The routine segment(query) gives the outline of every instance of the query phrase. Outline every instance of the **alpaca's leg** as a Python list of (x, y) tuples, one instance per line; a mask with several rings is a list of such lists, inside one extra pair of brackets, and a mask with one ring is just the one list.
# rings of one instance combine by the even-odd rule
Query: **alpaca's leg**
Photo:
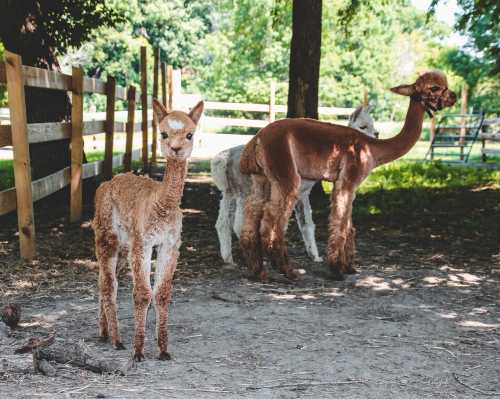
[(260, 230), (262, 246), (263, 250), (271, 259), (273, 266), (278, 268), (288, 277), (294, 279), (298, 277), (297, 273), (289, 264), (288, 254), (285, 239), (286, 228), (297, 198), (297, 186), (291, 186), (289, 192), (284, 194), (283, 188), (276, 182), (271, 182), (271, 194), (270, 201), (265, 205)]
[(236, 207), (235, 211), (234, 216), (233, 230), (236, 236), (240, 239), (242, 227), (244, 222), (244, 213), (245, 203), (247, 198), (245, 196), (241, 195), (236, 197)]
[(129, 251), (127, 246), (124, 245), (119, 247), (117, 265), (117, 270), (116, 274), (118, 279), (122, 275), (126, 274), (129, 269), (128, 265), (128, 261)]
[(220, 248), (220, 254), (225, 263), (232, 264), (234, 263), (232, 255), (232, 227), (234, 216), (234, 198), (223, 192), (223, 196), (220, 201), (219, 210), (216, 227)]
[[(352, 225), (352, 217), (351, 219), (351, 225), (348, 234), (345, 246), (345, 251), (347, 263), (348, 265), (352, 265), (354, 261), (355, 253), (355, 242), (356, 230)], [(356, 271), (352, 266), (347, 269), (346, 273), (355, 273)]]
[(99, 316), (100, 335), (102, 339), (106, 339), (110, 333), (112, 342), (116, 349), (124, 349), (119, 332), (119, 326), (117, 312), (117, 284), (116, 269), (118, 253), (118, 240), (116, 234), (109, 230), (96, 230), (96, 253), (99, 265), (100, 318)]
[(159, 250), (156, 266), (156, 270), (155, 283), (153, 293), (156, 318), (156, 335), (159, 352), (159, 360), (170, 360), (170, 355), (167, 350), (168, 348), (168, 328), (169, 306), (172, 294), (172, 284), (174, 273), (176, 269), (179, 253), (180, 239), (174, 246), (164, 243)]
[(100, 339), (104, 342), (108, 340), (109, 335), (108, 328), (108, 322), (107, 318), (104, 304), (104, 300), (101, 289), (104, 283), (101, 283), (102, 277), (101, 270), (99, 273), (99, 335)]
[(334, 278), (339, 280), (343, 280), (343, 273), (351, 274), (357, 272), (350, 263), (353, 259), (354, 241), (354, 231), (352, 227), (351, 217), (352, 213), (352, 203), (355, 197), (355, 189), (351, 186), (339, 181), (335, 183), (332, 193), (332, 199), (330, 218), (330, 233), (327, 252), (328, 256), (328, 262), (332, 270)]
[(313, 183), (304, 190), (302, 189), (294, 209), (295, 214), (298, 226), (302, 236), (308, 255), (316, 262), (321, 262), (324, 260), (320, 257), (315, 238), (315, 225), (312, 216), (312, 211), (309, 197), (312, 187), (315, 182), (311, 182)]
[(245, 259), (250, 273), (264, 281), (267, 279), (267, 272), (264, 268), (260, 244), (260, 235), (259, 230), (263, 213), (263, 209), (267, 196), (268, 185), (266, 177), (254, 175), (252, 177), (252, 192), (245, 204), (243, 225), (241, 229), (240, 242), (242, 253)]
[(148, 309), (151, 301), (152, 294), (150, 278), (152, 247), (142, 242), (141, 238), (137, 238), (133, 244), (130, 256), (134, 283), (133, 293), (134, 307), (135, 330), (134, 345), (134, 360), (139, 361), (144, 359), (145, 326)]

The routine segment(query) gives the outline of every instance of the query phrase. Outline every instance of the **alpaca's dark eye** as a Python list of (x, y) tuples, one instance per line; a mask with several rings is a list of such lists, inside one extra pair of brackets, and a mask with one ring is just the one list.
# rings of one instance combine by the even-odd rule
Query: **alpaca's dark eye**
[(161, 132), (161, 135), (162, 139), (167, 139), (168, 137), (168, 133), (164, 132)]
[(193, 135), (191, 134), (193, 133), (188, 133), (186, 136), (187, 139), (190, 140), (191, 140)]
[(431, 89), (432, 92), (435, 92), (441, 89), (440, 88), (439, 86), (432, 86)]
[(367, 126), (360, 126), (360, 129), (364, 130), (367, 129)]

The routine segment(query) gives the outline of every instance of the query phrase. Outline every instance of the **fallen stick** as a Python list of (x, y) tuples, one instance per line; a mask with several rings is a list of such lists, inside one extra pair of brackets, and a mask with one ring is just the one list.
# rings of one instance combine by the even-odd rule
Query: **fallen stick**
[(274, 385), (252, 386), (246, 386), (245, 388), (248, 390), (273, 389), (287, 388), (294, 387), (298, 389), (303, 389), (314, 386), (342, 385), (353, 384), (363, 384), (369, 382), (365, 380), (350, 380), (348, 381), (343, 381), (321, 382), (310, 382), (294, 383), (278, 384)]
[(490, 391), (485, 391), (467, 384), (461, 380), (459, 378), (457, 374), (453, 373), (452, 374), (453, 376), (456, 381), (460, 384), (468, 388), (469, 389), (479, 393), (483, 395), (490, 396), (500, 396), (500, 392)]
[(52, 335), (47, 338), (44, 339), (36, 337), (37, 338), (30, 338), (25, 345), (21, 347), (16, 349), (14, 353), (16, 354), (31, 353), (36, 349), (49, 346), (53, 344), (55, 339), (55, 333), (52, 334)]
[(34, 363), (38, 362), (42, 360), (52, 361), (57, 363), (66, 364), (91, 371), (95, 373), (103, 374), (107, 373), (125, 375), (125, 368), (117, 362), (98, 357), (97, 354), (91, 352), (89, 347), (82, 342), (56, 342), (52, 345), (48, 347), (41, 347), (37, 348), (33, 351)]

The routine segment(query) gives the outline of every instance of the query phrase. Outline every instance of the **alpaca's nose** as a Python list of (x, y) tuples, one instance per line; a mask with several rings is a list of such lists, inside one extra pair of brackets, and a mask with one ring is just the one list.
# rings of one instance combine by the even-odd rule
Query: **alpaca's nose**
[(171, 147), (172, 150), (177, 154), (181, 149), (181, 147)]

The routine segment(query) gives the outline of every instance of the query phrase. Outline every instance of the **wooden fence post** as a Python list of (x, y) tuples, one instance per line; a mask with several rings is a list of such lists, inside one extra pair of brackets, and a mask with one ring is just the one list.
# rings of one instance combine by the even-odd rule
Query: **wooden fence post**
[(363, 107), (367, 107), (369, 105), (368, 92), (365, 88), (363, 95)]
[(141, 95), (142, 117), (141, 125), (142, 127), (142, 159), (143, 167), (145, 171), (148, 169), (148, 106), (147, 83), (147, 56), (146, 47), (142, 45), (141, 50), (141, 60), (140, 64), (141, 68)]
[(180, 109), (182, 105), (180, 102), (181, 95), (182, 89), (182, 71), (179, 69), (173, 69), (172, 72), (172, 87), (171, 98), (172, 108), (170, 109)]
[[(158, 99), (159, 89), (159, 62), (160, 52), (159, 48), (154, 48), (154, 60), (153, 83), (153, 98)], [(152, 153), (151, 162), (156, 164), (157, 154), (157, 140), (158, 126), (158, 122), (153, 115), (152, 126)]]
[(167, 73), (168, 93), (168, 104), (166, 104), (167, 109), (168, 113), (172, 111), (173, 103), (173, 69), (172, 65), (168, 65), (167, 68)]
[(107, 98), (106, 105), (105, 142), (105, 152), (103, 170), (104, 179), (109, 181), (112, 177), (113, 169), (113, 149), (114, 133), (115, 111), (116, 82), (113, 76), (108, 76), (106, 87), (106, 94)]
[(81, 220), (82, 212), (82, 173), (83, 151), (84, 144), (83, 137), (83, 69), (78, 67), (73, 67), (72, 72), (72, 101), (71, 124), (71, 170), (70, 193), (70, 222), (77, 222)]
[(124, 160), (124, 168), (126, 172), (131, 171), (132, 165), (132, 157), (133, 139), (135, 127), (135, 109), (136, 89), (134, 86), (130, 86), (127, 93), (127, 98), (128, 102), (127, 107), (128, 112), (127, 113), (126, 136), (126, 142)]
[(11, 128), (14, 157), (13, 163), (17, 202), (17, 210), (20, 245), (20, 253), (22, 258), (30, 260), (34, 258), (36, 253), (35, 234), (35, 228), (33, 208), (32, 191), (28, 135), (25, 97), (24, 86), (24, 81), (22, 71), (22, 60), (20, 56), (5, 50), (5, 61), (9, 107), (10, 109)]
[[(463, 117), (461, 121), (460, 136), (459, 144), (461, 145), (460, 148), (460, 160), (464, 160), (464, 148), (463, 146), (465, 142), (465, 137), (464, 137), (467, 133), (466, 125), (467, 121), (467, 118)], [(467, 114), (468, 88), (466, 84), (462, 87), (461, 98), (461, 102), (460, 113), (463, 114)]]
[(162, 96), (162, 104), (166, 107), (168, 106), (167, 103), (168, 94), (167, 89), (167, 66), (165, 62), (161, 62), (161, 76)]
[(274, 121), (276, 116), (275, 107), (276, 84), (274, 80), (271, 80), (270, 85), (269, 109), (269, 122), (273, 122)]
[(432, 144), (434, 140), (436, 131), (436, 118), (434, 115), (431, 119), (430, 124), (430, 143)]

